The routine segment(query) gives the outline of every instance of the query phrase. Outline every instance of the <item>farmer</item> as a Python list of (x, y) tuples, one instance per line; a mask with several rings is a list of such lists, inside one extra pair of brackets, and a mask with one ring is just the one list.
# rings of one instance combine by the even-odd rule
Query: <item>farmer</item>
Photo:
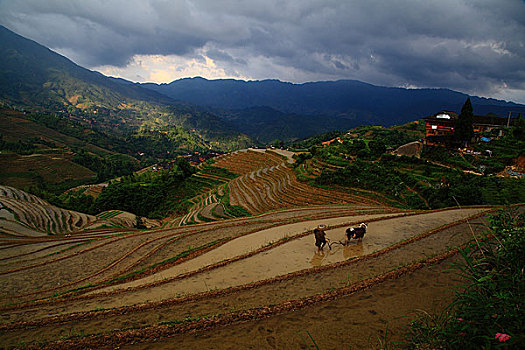
[(314, 229), (315, 243), (318, 249), (318, 251), (322, 251), (325, 244), (327, 243), (326, 238), (326, 234), (324, 230), (325, 226), (326, 225), (319, 225), (318, 227)]

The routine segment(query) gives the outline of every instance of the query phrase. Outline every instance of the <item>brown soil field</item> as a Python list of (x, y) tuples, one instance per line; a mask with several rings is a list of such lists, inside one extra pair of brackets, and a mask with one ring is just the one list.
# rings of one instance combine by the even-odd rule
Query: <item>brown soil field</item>
[(85, 142), (76, 138), (68, 136), (39, 124), (29, 120), (25, 119), (23, 113), (15, 111), (3, 109), (0, 109), (0, 132), (6, 140), (12, 141), (25, 140), (32, 138), (38, 138), (55, 144), (58, 148), (71, 147), (80, 147), (93, 152), (99, 153), (101, 152), (111, 154), (112, 152)]
[(87, 181), (95, 178), (96, 174), (92, 171), (71, 161), (72, 154), (55, 153), (46, 154), (19, 155), (12, 153), (0, 153), (0, 162), (3, 166), (0, 169), (0, 184), (21, 188), (36, 184), (36, 177), (41, 177), (43, 181), (50, 183), (58, 183), (68, 181), (78, 180)]

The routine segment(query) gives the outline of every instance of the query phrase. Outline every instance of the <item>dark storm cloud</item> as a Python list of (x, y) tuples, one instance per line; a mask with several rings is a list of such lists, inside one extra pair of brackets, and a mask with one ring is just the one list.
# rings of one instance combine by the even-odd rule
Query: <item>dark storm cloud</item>
[(288, 1), (271, 0), (249, 1), (229, 0), (176, 1), (158, 0), (82, 1), (0, 0), (0, 23), (21, 34), (66, 54), (78, 63), (90, 67), (105, 65), (125, 66), (134, 54), (177, 55), (197, 60), (202, 54), (213, 59), (220, 68), (258, 79), (269, 78), (298, 81), (325, 79), (357, 79), (382, 85), (446, 87), (479, 94), (501, 93), (501, 89), (511, 89), (525, 100), (525, 2), (516, 0), (377, 1), (304, 0)]
[(187, 6), (171, 6), (163, 1), (121, 1), (42, 1), (2, 1), (0, 6), (0, 19), (2, 23), (16, 31), (52, 48), (61, 49), (72, 54), (78, 63), (86, 66), (109, 65), (124, 66), (134, 54), (172, 54), (183, 55), (204, 44), (207, 39), (195, 28), (199, 25), (193, 22)]

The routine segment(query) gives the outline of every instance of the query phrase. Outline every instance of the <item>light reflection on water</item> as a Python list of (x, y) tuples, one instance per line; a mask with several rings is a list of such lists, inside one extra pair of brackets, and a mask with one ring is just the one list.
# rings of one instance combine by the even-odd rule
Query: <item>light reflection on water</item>
[(343, 251), (343, 255), (345, 259), (347, 259), (363, 255), (364, 251), (363, 247), (363, 243), (362, 241), (358, 241), (358, 242), (351, 243), (347, 246), (344, 246)]
[(332, 244), (332, 249), (330, 250), (326, 245), (324, 250), (318, 251), (316, 249), (309, 263), (313, 266), (321, 266), (325, 261), (326, 263), (328, 257), (333, 256), (337, 257), (341, 255), (343, 258), (337, 260), (346, 260), (351, 258), (360, 256), (364, 254), (363, 243), (362, 241), (358, 241), (354, 242), (350, 242), (349, 245), (345, 246), (338, 244)]

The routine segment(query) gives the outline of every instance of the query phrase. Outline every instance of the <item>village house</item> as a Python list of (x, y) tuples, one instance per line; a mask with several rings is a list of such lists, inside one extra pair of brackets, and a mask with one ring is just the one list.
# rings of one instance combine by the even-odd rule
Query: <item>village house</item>
[(342, 139), (340, 138), (342, 137), (337, 137), (333, 139), (328, 141), (322, 142), (322, 146), (325, 147), (331, 144), (331, 143), (336, 141), (340, 143), (343, 143)]
[[(446, 146), (454, 143), (454, 128), (458, 117), (457, 113), (449, 111), (442, 111), (431, 116), (424, 118), (425, 124), (425, 144), (430, 145), (441, 145)], [(473, 127), (474, 133), (473, 142), (478, 142), (484, 134), (490, 132), (492, 137), (498, 137), (502, 136), (503, 132), (506, 127), (514, 125), (516, 118), (505, 118), (494, 116), (479, 116), (475, 115), (474, 118)]]

